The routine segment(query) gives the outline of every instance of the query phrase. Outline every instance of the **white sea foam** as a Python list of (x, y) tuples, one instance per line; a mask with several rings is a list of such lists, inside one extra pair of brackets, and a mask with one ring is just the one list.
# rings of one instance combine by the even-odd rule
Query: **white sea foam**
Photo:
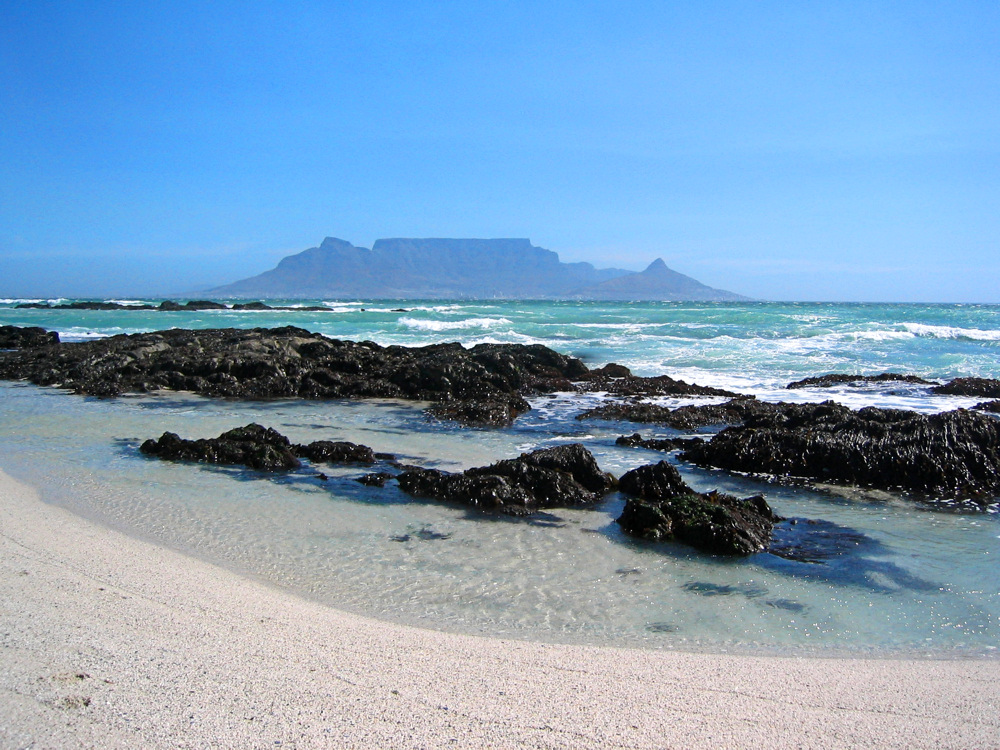
[(902, 323), (903, 327), (911, 334), (922, 337), (947, 339), (985, 341), (1000, 341), (1000, 330), (993, 330), (971, 329), (958, 327), (933, 325), (914, 323)]
[[(120, 329), (112, 332), (106, 331), (94, 331), (74, 329), (57, 331), (61, 342), (77, 342), (107, 338), (116, 334), (126, 332)], [(131, 333), (136, 331), (128, 331)]]
[(425, 331), (441, 331), (471, 329), (486, 329), (506, 325), (511, 325), (512, 321), (506, 318), (470, 318), (462, 320), (447, 321), (431, 320), (407, 317), (401, 317), (398, 322), (401, 326), (414, 330)]

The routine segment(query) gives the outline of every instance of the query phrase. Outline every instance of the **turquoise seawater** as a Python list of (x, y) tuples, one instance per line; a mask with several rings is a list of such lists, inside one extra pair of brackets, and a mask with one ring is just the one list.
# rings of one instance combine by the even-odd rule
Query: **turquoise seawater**
[[(459, 508), (411, 500), (392, 486), (370, 489), (353, 481), (359, 469), (337, 469), (322, 483), (309, 468), (275, 480), (244, 471), (148, 461), (136, 451), (139, 443), (168, 429), (189, 437), (206, 437), (251, 420), (275, 427), (296, 440), (351, 439), (409, 461), (456, 470), (562, 442), (583, 441), (605, 469), (618, 474), (664, 455), (617, 447), (615, 437), (640, 429), (647, 435), (675, 435), (670, 429), (574, 419), (602, 397), (565, 394), (532, 400), (533, 410), (505, 430), (468, 430), (427, 418), (418, 404), (391, 402), (222, 402), (175, 393), (101, 401), (21, 384), (0, 384), (0, 468), (40, 488), (46, 499), (107, 523), (350, 610), (429, 627), (510, 637), (651, 647), (762, 652), (992, 654), (1000, 641), (1000, 520), (997, 513), (943, 511), (898, 495), (773, 483), (680, 465), (692, 486), (744, 495), (761, 491), (781, 515), (818, 521), (853, 541), (850, 550), (829, 565), (794, 563), (763, 554), (740, 560), (704, 556), (680, 545), (638, 542), (622, 536), (614, 521), (625, 500), (614, 494), (593, 511), (559, 511), (530, 522), (484, 518)], [(324, 305), (325, 311), (204, 312), (19, 310), (14, 299), (0, 303), (0, 324), (41, 325), (71, 340), (169, 328), (297, 326), (334, 337), (414, 346), (444, 341), (541, 343), (597, 366), (614, 360), (644, 375), (666, 374), (777, 400), (839, 400), (854, 407), (873, 404), (933, 411), (972, 406), (977, 400), (936, 396), (917, 386), (785, 391), (788, 381), (831, 372), (871, 374), (894, 370), (940, 380), (959, 376), (1000, 377), (1000, 306), (749, 303), (634, 303), (374, 301), (268, 301), (272, 304)]]

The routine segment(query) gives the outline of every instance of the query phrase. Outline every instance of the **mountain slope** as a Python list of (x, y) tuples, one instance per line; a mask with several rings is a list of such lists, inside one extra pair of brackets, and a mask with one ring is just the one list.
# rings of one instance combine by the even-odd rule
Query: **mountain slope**
[[(532, 245), (528, 239), (426, 239), (398, 238), (377, 240), (371, 249), (357, 247), (344, 240), (327, 237), (320, 246), (283, 258), (273, 270), (211, 290), (212, 295), (231, 297), (282, 298), (482, 298), (709, 299), (739, 299), (738, 295), (712, 289), (669, 269), (659, 260), (640, 275), (619, 269), (597, 269), (589, 263), (562, 263), (556, 253)], [(686, 296), (663, 297), (664, 273)], [(615, 286), (617, 281), (633, 278), (633, 282)]]
[(582, 299), (615, 300), (713, 301), (736, 301), (750, 299), (739, 294), (710, 287), (692, 278), (671, 269), (661, 259), (657, 259), (641, 272), (622, 276), (576, 290), (571, 296)]

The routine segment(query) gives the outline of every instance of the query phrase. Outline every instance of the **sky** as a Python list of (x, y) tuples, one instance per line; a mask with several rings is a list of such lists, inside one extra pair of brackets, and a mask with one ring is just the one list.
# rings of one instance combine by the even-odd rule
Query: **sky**
[(639, 270), (657, 258), (711, 286), (772, 300), (1000, 302), (1000, 2), (712, 2), (419, 2), (60, 2), (0, 0), (0, 297), (144, 296), (196, 291), (261, 272), (332, 235), (365, 247), (382, 237), (525, 237), (568, 260)]

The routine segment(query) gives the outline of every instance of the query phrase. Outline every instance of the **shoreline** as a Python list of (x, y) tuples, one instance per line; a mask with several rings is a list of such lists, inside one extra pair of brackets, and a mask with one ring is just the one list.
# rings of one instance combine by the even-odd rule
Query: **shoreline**
[(345, 613), (148, 542), (129, 537), (42, 502), (32, 489), (0, 472), (1, 624), (5, 669), (0, 677), (0, 740), (3, 746), (86, 747), (239, 745), (434, 747), (449, 744), (507, 747), (840, 747), (994, 747), (1000, 745), (1000, 660), (860, 659), (726, 655), (562, 645), (449, 634), (387, 623)]

